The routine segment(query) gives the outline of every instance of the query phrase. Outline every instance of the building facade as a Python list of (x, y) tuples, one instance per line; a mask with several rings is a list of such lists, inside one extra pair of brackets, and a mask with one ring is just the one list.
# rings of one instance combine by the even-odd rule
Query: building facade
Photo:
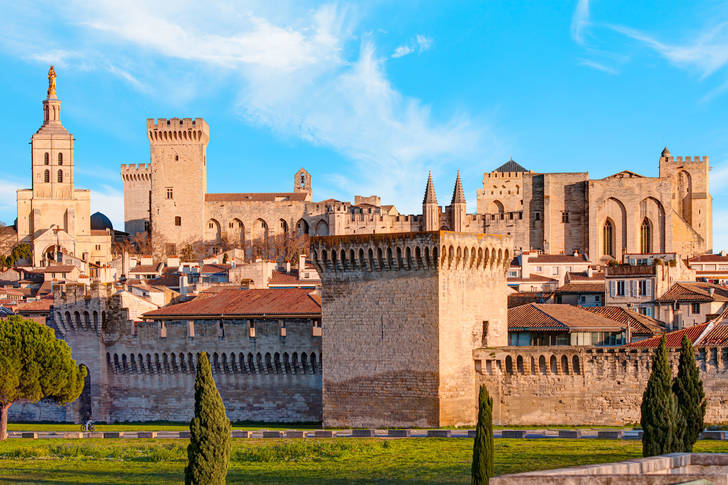
[(42, 126), (31, 138), (31, 160), (32, 188), (17, 190), (17, 242), (31, 245), (33, 253), (33, 265), (39, 266), (62, 261), (64, 254), (70, 255), (86, 263), (92, 263), (98, 266), (108, 264), (111, 260), (111, 233), (106, 230), (92, 230), (90, 220), (90, 190), (74, 188), (74, 138), (61, 123), (61, 102), (56, 95), (56, 74), (52, 65), (48, 74), (49, 82), (47, 97), (43, 102), (44, 117)]

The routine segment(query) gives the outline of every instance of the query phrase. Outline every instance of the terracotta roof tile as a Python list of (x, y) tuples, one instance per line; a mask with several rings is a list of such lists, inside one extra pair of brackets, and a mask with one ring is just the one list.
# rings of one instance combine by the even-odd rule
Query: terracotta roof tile
[[(674, 284), (665, 294), (655, 300), (659, 302), (700, 302), (723, 301), (728, 301), (728, 288), (716, 284), (703, 282), (682, 282)], [(709, 294), (712, 289), (713, 295)]]
[(656, 275), (656, 267), (653, 265), (635, 265), (619, 264), (617, 265), (607, 266), (605, 270), (605, 277), (616, 276), (621, 276)]
[(635, 335), (647, 335), (651, 336), (663, 333), (665, 329), (661, 322), (652, 318), (624, 308), (615, 306), (604, 306), (600, 307), (586, 307), (583, 309), (630, 326), (631, 333)]
[(602, 331), (619, 331), (626, 328), (625, 324), (586, 311), (582, 308), (566, 304), (541, 304), (532, 303), (508, 309), (508, 331), (535, 329), (545, 331), (577, 331), (581, 330)]
[(53, 298), (43, 298), (38, 300), (30, 302), (26, 302), (18, 304), (15, 309), (18, 312), (50, 312), (50, 309), (54, 302)]
[(289, 315), (293, 316), (320, 315), (321, 311), (320, 299), (313, 294), (311, 289), (257, 289), (245, 290), (231, 289), (222, 291), (213, 296), (198, 298), (188, 302), (172, 305), (144, 314), (144, 318), (175, 318), (184, 317), (205, 318), (238, 317), (264, 315)]
[(570, 282), (583, 281), (590, 281), (599, 280), (604, 281), (604, 272), (593, 272), (590, 278), (585, 270), (581, 272), (568, 272), (566, 277)]
[(722, 346), (728, 345), (728, 323), (721, 322), (715, 324), (700, 340), (697, 346), (701, 347)]
[(512, 308), (530, 303), (544, 303), (550, 301), (553, 296), (553, 292), (516, 292), (508, 295), (508, 308)]
[(728, 263), (728, 255), (714, 254), (704, 254), (689, 259), (688, 261), (691, 263), (696, 262), (700, 263), (713, 262), (721, 262)]
[(556, 293), (563, 294), (572, 294), (595, 293), (601, 294), (605, 293), (605, 286), (604, 282), (597, 282), (593, 283), (589, 282), (584, 282), (580, 283), (572, 283), (566, 284), (560, 287), (556, 291)]
[(222, 273), (230, 271), (231, 265), (229, 264), (204, 264), (201, 269), (200, 273)]
[(130, 273), (159, 273), (159, 270), (158, 265), (138, 265), (131, 269)]
[[(688, 339), (693, 343), (697, 339), (710, 323), (704, 323), (687, 328), (678, 330), (664, 334), (667, 347), (673, 349), (680, 348), (683, 335), (687, 335)], [(662, 336), (656, 336), (651, 338), (630, 343), (624, 346), (630, 348), (657, 348), (661, 340)]]
[(530, 263), (587, 263), (586, 257), (583, 255), (576, 255), (578, 256), (571, 255), (549, 254), (540, 254), (535, 257), (529, 258), (528, 261)]
[(68, 273), (73, 271), (76, 267), (73, 265), (49, 265), (41, 270), (45, 273)]

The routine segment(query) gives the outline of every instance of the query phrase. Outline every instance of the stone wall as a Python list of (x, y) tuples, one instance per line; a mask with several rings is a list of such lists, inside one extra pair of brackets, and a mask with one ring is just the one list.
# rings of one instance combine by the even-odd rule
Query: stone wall
[[(653, 350), (558, 347), (506, 347), (500, 349), (482, 348), (473, 352), (478, 383), (486, 385), (494, 401), (494, 425), (625, 425), (639, 423), (642, 395), (649, 377)], [(724, 404), (728, 398), (728, 348), (697, 349), (697, 358), (704, 383), (707, 400), (706, 423), (728, 423), (728, 409)], [(673, 374), (677, 372), (678, 351), (670, 354)]]

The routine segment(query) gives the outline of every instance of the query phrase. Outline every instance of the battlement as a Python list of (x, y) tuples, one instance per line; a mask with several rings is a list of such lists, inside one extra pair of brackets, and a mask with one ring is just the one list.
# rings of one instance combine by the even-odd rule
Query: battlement
[(98, 299), (109, 298), (114, 292), (114, 286), (110, 283), (101, 283), (95, 282), (88, 286), (80, 283), (65, 283), (54, 285), (53, 289), (54, 297), (54, 307), (66, 305), (71, 305), (89, 299)]
[(505, 271), (510, 263), (512, 242), (509, 236), (433, 231), (435, 232), (418, 232), (352, 235), (342, 236), (320, 236), (311, 238), (312, 261), (320, 274), (331, 272), (364, 271), (433, 270)]
[(141, 180), (151, 180), (151, 164), (139, 163), (141, 164), (121, 164), (120, 172), (122, 180), (126, 182), (128, 181)]
[(532, 171), (524, 172), (501, 172), (495, 171), (493, 172), (484, 172), (484, 178), (487, 179), (495, 178), (504, 179), (508, 179), (512, 178), (521, 179), (523, 178), (523, 174), (532, 174)]
[(695, 157), (688, 156), (682, 157), (684, 156), (679, 156), (675, 157), (671, 156), (667, 156), (665, 157), (661, 157), (661, 161), (664, 161), (668, 163), (700, 163), (709, 164), (709, 156), (693, 156)]
[(175, 144), (180, 143), (207, 143), (209, 140), (209, 125), (201, 118), (183, 118), (185, 119), (174, 118), (170, 119), (160, 118), (158, 119), (147, 119), (147, 127), (148, 137), (151, 143)]

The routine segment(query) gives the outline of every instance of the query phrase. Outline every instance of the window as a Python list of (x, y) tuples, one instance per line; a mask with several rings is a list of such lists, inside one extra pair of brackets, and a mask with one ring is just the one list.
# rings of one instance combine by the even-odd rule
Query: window
[(607, 220), (603, 227), (603, 255), (614, 256), (613, 247), (613, 226), (611, 221)]
[(63, 164), (63, 155), (62, 153), (58, 153), (58, 158), (57, 156), (58, 164), (61, 165)]
[(255, 338), (256, 334), (255, 324), (254, 320), (249, 320), (249, 337), (251, 338)]
[(537, 266), (536, 268), (536, 272), (540, 272), (539, 273), (543, 271), (542, 267), (541, 266)]
[(170, 200), (173, 199), (173, 188), (171, 187), (167, 187), (166, 190), (166, 199)]
[(568, 223), (569, 221), (569, 219), (568, 212), (564, 211), (563, 213), (562, 211), (562, 223)]
[(215, 228), (215, 226), (214, 222), (209, 222), (208, 224), (208, 228), (213, 229)]
[(63, 181), (63, 174), (62, 170), (59, 169), (57, 173), (57, 179), (58, 183), (62, 183)]
[(167, 333), (166, 324), (164, 321), (161, 321), (160, 324), (160, 338), (165, 338), (167, 337)]
[(181, 226), (181, 216), (175, 216), (175, 226)]
[(691, 306), (691, 312), (694, 314), (699, 314), (700, 312), (700, 303), (692, 303)]
[(540, 220), (540, 216), (541, 216), (540, 212), (536, 212), (535, 214), (534, 212), (534, 219), (535, 221), (539, 221)]
[(646, 296), (647, 292), (648, 280), (640, 280), (639, 283), (639, 296)]
[(46, 152), (44, 155), (44, 163), (45, 165), (49, 165), (49, 153)]
[(617, 296), (625, 296), (625, 281), (623, 280), (619, 280), (621, 281), (617, 281)]
[(95, 249), (98, 251), (102, 250), (101, 249), (101, 245), (97, 244), (96, 246), (95, 244)]
[(179, 159), (179, 157), (176, 153), (175, 157), (175, 161), (178, 161)]
[(557, 266), (553, 266), (555, 267), (552, 267), (552, 274), (554, 275), (558, 275), (559, 273), (559, 268)]
[(191, 320), (189, 321), (188, 322), (188, 329), (187, 327), (188, 333), (188, 338), (194, 338), (195, 336), (195, 327), (194, 322), (195, 321)]
[(645, 218), (642, 223), (640, 230), (640, 249), (641, 253), (651, 253), (651, 224), (649, 220)]
[(44, 181), (45, 183), (49, 183), (50, 181), (50, 174), (49, 170), (45, 170), (44, 173)]

